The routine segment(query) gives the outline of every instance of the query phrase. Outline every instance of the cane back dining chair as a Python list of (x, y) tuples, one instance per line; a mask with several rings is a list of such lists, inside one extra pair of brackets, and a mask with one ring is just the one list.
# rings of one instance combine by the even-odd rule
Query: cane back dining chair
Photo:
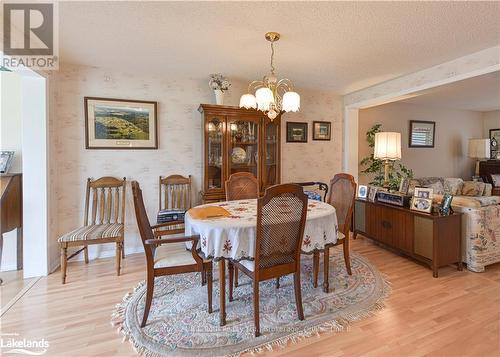
[[(335, 208), (337, 217), (339, 233), (337, 243), (325, 247), (324, 252), (324, 271), (325, 277), (329, 275), (329, 248), (333, 246), (342, 245), (346, 269), (349, 275), (352, 275), (349, 247), (349, 243), (350, 231), (355, 201), (356, 188), (357, 186), (352, 175), (344, 173), (339, 173), (334, 176), (330, 183), (330, 193), (328, 197), (327, 202)], [(315, 252), (313, 259), (313, 268), (314, 286), (317, 287), (317, 281), (319, 266), (319, 252)], [(328, 286), (323, 285), (324, 290), (328, 293)]]
[(246, 172), (233, 173), (225, 183), (225, 187), (226, 199), (227, 201), (247, 199), (254, 199), (258, 198), (259, 194), (259, 188), (258, 181), (252, 173)]
[[(233, 272), (232, 266), (236, 267), (253, 280), (253, 293), (255, 336), (260, 336), (259, 303), (259, 282), (294, 273), (294, 289), (297, 312), (299, 320), (304, 320), (302, 302), (300, 276), (300, 266), (301, 248), (305, 226), (308, 200), (301, 186), (294, 184), (283, 184), (270, 187), (266, 191), (264, 196), (258, 199), (257, 206), (257, 226), (255, 252), (255, 257), (254, 261), (243, 260), (230, 262), (229, 268), (230, 282)], [(233, 301), (233, 286), (229, 283), (229, 300)]]
[[(61, 236), (58, 240), (61, 251), (61, 263), (62, 283), (66, 283), (67, 261), (84, 250), (84, 255), (85, 263), (89, 263), (88, 250), (89, 245), (109, 243), (116, 243), (116, 273), (120, 276), (121, 260), (123, 252), (124, 236), (125, 204), (126, 182), (125, 177), (121, 180), (113, 177), (102, 177), (96, 180), (88, 178), (86, 189), (85, 209), (83, 226)], [(68, 248), (73, 247), (83, 247), (68, 257)]]
[(151, 226), (145, 208), (142, 193), (139, 185), (136, 181), (132, 181), (132, 187), (134, 206), (137, 222), (146, 257), (147, 267), (146, 299), (141, 327), (145, 327), (151, 307), (153, 296), (155, 278), (161, 276), (195, 272), (206, 273), (208, 281), (207, 287), (208, 293), (208, 312), (212, 314), (212, 262), (199, 256), (196, 249), (186, 250), (185, 242), (191, 242), (194, 248), (198, 243), (200, 236), (173, 237), (161, 239), (154, 235), (153, 230), (161, 228), (162, 224)]
[[(233, 173), (225, 183), (226, 201), (238, 200), (247, 199), (257, 199), (259, 196), (259, 188), (258, 181), (252, 173), (245, 172)], [(234, 270), (234, 286), (237, 287), (238, 285), (238, 270), (236, 267)], [(229, 283), (232, 285), (232, 282)]]
[[(190, 174), (187, 178), (178, 174), (165, 177), (161, 176), (159, 178), (159, 211), (170, 212), (183, 213), (191, 208), (191, 193), (192, 179)], [(162, 224), (161, 229), (155, 229), (155, 235), (159, 237), (167, 235), (182, 234), (184, 233), (184, 220), (183, 215), (179, 215), (183, 218), (169, 222), (164, 222), (168, 224)], [(156, 223), (165, 223), (159, 221)]]

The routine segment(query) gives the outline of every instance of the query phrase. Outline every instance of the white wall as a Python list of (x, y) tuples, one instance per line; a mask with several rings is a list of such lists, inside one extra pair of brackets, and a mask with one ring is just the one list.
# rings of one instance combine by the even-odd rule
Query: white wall
[[(480, 112), (437, 108), (398, 102), (360, 110), (359, 114), (359, 150), (358, 161), (372, 153), (366, 141), (365, 133), (375, 124), (380, 123), (383, 131), (395, 131), (401, 133), (402, 141), (402, 163), (409, 168), (413, 169), (415, 177), (436, 176), (441, 177), (459, 177), (470, 180), (474, 170), (474, 161), (467, 157), (468, 139), (473, 138), (480, 138), (482, 134), (482, 116)], [(435, 148), (408, 148), (409, 132), (409, 120), (436, 121)], [(370, 179), (365, 175), (360, 173), (360, 183), (367, 183)], [(363, 170), (360, 166), (359, 171)]]
[(497, 111), (482, 112), (483, 128), (483, 138), (489, 138), (489, 130), (492, 129), (499, 129), (500, 127), (500, 110), (495, 110)]
[[(56, 183), (52, 186), (55, 193), (55, 211), (51, 218), (57, 220), (54, 232), (50, 238), (49, 245), (57, 240), (57, 236), (77, 227), (82, 224), (85, 183), (86, 178), (108, 175), (139, 181), (143, 189), (146, 206), (150, 219), (154, 220), (158, 204), (157, 181), (159, 175), (178, 174), (193, 175), (195, 202), (199, 202), (198, 192), (201, 186), (202, 155), (201, 150), (201, 115), (197, 110), (200, 103), (214, 103), (214, 97), (206, 79), (174, 78), (170, 75), (151, 77), (135, 73), (126, 73), (100, 68), (66, 65), (57, 72), (52, 74), (50, 79), (54, 102), (55, 118), (51, 118), (50, 131), (54, 136), (52, 142), (56, 165), (52, 171)], [(84, 96), (90, 96), (158, 101), (159, 150), (85, 150), (84, 145)], [(282, 181), (311, 180), (327, 180), (341, 169), (342, 128), (341, 123), (341, 103), (339, 98), (329, 93), (310, 91), (300, 91), (302, 105), (300, 113), (286, 114), (283, 121), (302, 121), (325, 120), (332, 121), (332, 142), (311, 141), (313, 126), (309, 125), (309, 142), (305, 144), (285, 144), (285, 122), (282, 131)], [(138, 235), (129, 188), (126, 210), (125, 244), (127, 253), (143, 250)], [(226, 105), (238, 105), (241, 94), (246, 92), (248, 83), (231, 80), (232, 84), (226, 100)], [(94, 247), (90, 249), (90, 257), (114, 255), (114, 247)], [(50, 251), (53, 258), (51, 266), (57, 265), (57, 245)]]

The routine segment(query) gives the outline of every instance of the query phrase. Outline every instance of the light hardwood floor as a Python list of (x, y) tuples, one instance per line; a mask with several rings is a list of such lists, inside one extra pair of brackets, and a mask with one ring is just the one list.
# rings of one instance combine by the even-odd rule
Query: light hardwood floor
[[(386, 303), (387, 307), (373, 317), (352, 324), (349, 331), (342, 333), (326, 333), (269, 353), (277, 355), (315, 356), (496, 356), (500, 356), (500, 264), (489, 267), (485, 273), (458, 272), (454, 267), (441, 268), (439, 279), (434, 279), (429, 269), (379, 247), (367, 239), (360, 237), (352, 245), (352, 249), (370, 259), (388, 278), (392, 285), (393, 292)], [(48, 356), (135, 356), (134, 351), (128, 342), (122, 343), (121, 337), (110, 324), (110, 315), (115, 304), (140, 281), (145, 278), (145, 258), (141, 255), (127, 256), (124, 262), (123, 276), (115, 277), (114, 258), (93, 261), (88, 265), (79, 262), (69, 264), (67, 284), (61, 285), (59, 272), (40, 280), (1, 318), (1, 333), (17, 333), (26, 338), (46, 338), (50, 344)]]

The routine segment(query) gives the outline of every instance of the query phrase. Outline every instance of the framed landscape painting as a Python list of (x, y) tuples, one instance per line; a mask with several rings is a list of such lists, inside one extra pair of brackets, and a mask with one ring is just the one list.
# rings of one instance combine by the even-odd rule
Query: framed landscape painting
[(157, 121), (157, 102), (89, 97), (84, 98), (86, 130), (86, 149), (158, 149)]

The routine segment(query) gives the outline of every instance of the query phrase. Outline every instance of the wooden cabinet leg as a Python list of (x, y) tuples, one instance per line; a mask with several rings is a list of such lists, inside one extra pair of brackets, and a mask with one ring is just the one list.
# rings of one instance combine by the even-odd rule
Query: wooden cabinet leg
[(220, 292), (220, 326), (224, 326), (226, 323), (225, 301), (225, 258), (224, 260), (223, 258), (219, 260), (219, 282), (220, 288), (219, 286)]

